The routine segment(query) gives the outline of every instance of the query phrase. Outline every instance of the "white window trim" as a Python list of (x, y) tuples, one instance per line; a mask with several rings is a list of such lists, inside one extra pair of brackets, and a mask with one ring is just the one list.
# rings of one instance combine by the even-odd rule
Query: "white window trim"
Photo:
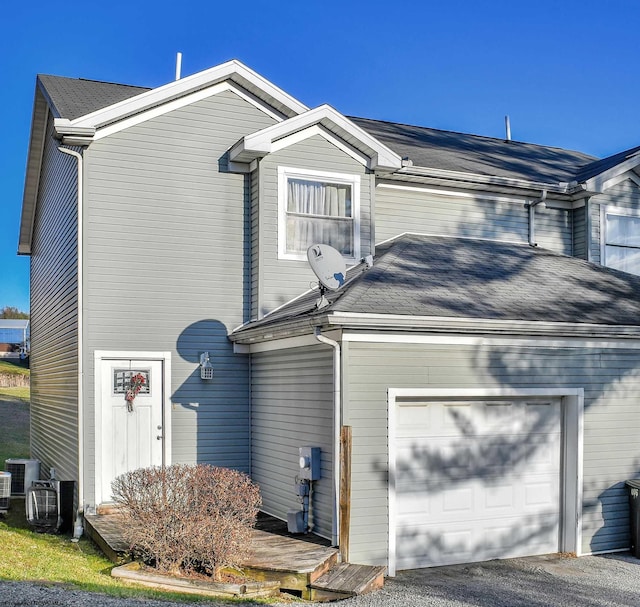
[(607, 215), (613, 215), (629, 217), (640, 217), (640, 210), (611, 206), (612, 205), (600, 204), (600, 243), (601, 265), (609, 267), (607, 261), (606, 249), (607, 245)]
[(344, 256), (345, 261), (353, 263), (360, 259), (360, 186), (361, 180), (360, 175), (329, 172), (291, 167), (278, 166), (278, 259), (306, 261), (306, 253), (292, 253), (286, 251), (286, 219), (287, 197), (287, 180), (291, 178), (312, 181), (351, 185), (352, 190), (353, 236), (354, 256)]

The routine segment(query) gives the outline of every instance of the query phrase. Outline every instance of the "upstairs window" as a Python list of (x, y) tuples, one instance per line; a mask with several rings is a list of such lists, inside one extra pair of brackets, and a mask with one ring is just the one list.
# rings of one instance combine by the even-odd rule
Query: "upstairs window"
[(279, 257), (287, 259), (306, 259), (307, 248), (316, 243), (327, 244), (337, 249), (347, 259), (359, 259), (359, 211), (360, 177), (356, 175), (347, 175), (294, 169), (279, 167), (279, 207), (280, 211), (279, 234)]
[(604, 245), (604, 265), (640, 276), (640, 213), (636, 214), (632, 211), (612, 208), (605, 208), (604, 213), (605, 232)]

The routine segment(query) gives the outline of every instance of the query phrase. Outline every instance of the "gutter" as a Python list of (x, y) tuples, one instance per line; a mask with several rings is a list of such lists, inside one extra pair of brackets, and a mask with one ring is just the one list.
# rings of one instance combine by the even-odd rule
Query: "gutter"
[(78, 316), (77, 321), (78, 345), (78, 361), (77, 378), (78, 382), (77, 403), (78, 451), (78, 510), (74, 527), (73, 538), (77, 540), (83, 533), (82, 517), (84, 510), (84, 426), (83, 403), (83, 380), (84, 374), (83, 363), (83, 237), (83, 155), (68, 148), (58, 147), (59, 152), (75, 157), (77, 161), (77, 263), (77, 298)]
[(580, 339), (589, 338), (640, 340), (640, 325), (613, 325), (550, 321), (534, 321), (449, 317), (421, 316), (351, 312), (332, 312), (312, 318), (299, 318), (244, 330), (240, 333), (229, 335), (235, 347), (243, 345), (249, 349), (254, 344), (286, 338), (309, 335), (312, 329), (316, 331), (321, 327), (327, 330), (337, 328), (370, 331), (396, 331), (412, 333), (423, 332), (434, 334), (476, 334), (506, 336), (532, 336), (576, 338)]
[(545, 202), (547, 195), (547, 189), (543, 189), (539, 198), (527, 204), (529, 217), (528, 228), (529, 226), (529, 245), (533, 247), (537, 247), (537, 243), (535, 241), (535, 207), (540, 204)]
[(339, 519), (340, 511), (339, 507), (340, 501), (340, 478), (341, 474), (340, 457), (341, 406), (341, 351), (339, 343), (321, 334), (321, 327), (315, 327), (315, 336), (318, 341), (334, 348), (334, 443), (333, 458), (334, 462), (333, 469), (334, 501), (333, 503), (332, 546), (338, 546), (339, 542), (339, 537), (340, 523)]

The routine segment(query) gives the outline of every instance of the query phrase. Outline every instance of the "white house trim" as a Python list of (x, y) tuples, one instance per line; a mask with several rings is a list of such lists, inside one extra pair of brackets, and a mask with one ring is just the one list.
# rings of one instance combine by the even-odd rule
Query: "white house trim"
[(345, 153), (364, 166), (368, 166), (369, 162), (368, 158), (343, 142), (325, 128), (317, 124), (275, 141), (271, 147), (271, 152), (273, 153), (317, 135), (322, 137), (337, 147)]
[(287, 252), (286, 229), (287, 183), (288, 178), (302, 179), (320, 182), (346, 184), (351, 186), (352, 196), (353, 248), (353, 256), (344, 256), (347, 265), (354, 265), (360, 258), (360, 232), (361, 228), (360, 215), (360, 175), (354, 174), (338, 173), (290, 167), (278, 166), (278, 259), (306, 261), (306, 253), (295, 253)]
[(163, 410), (163, 421), (164, 447), (163, 460), (167, 466), (171, 464), (172, 443), (171, 430), (171, 351), (113, 351), (95, 350), (94, 355), (94, 422), (95, 426), (94, 455), (94, 467), (93, 471), (95, 486), (95, 505), (100, 504), (102, 500), (101, 490), (102, 484), (102, 469), (97, 459), (102, 453), (102, 408), (98, 405), (102, 399), (102, 381), (101, 364), (102, 360), (151, 360), (163, 362), (163, 376), (162, 380), (163, 398), (162, 406)]
[(178, 97), (184, 96), (226, 80), (232, 79), (252, 93), (263, 93), (256, 96), (266, 99), (277, 111), (282, 111), (283, 115), (293, 116), (308, 111), (307, 107), (237, 60), (232, 60), (225, 63), (148, 91), (136, 96), (83, 116), (70, 122), (74, 126), (100, 127), (150, 109), (158, 105), (164, 104)]
[[(136, 125), (213, 96), (225, 91), (232, 91), (277, 121), (281, 121), (282, 117), (263, 102), (252, 95), (248, 94), (231, 81), (226, 81), (173, 100), (140, 113), (103, 127), (96, 130), (93, 140), (98, 140)], [(55, 122), (57, 131), (65, 133), (68, 128), (64, 122), (59, 119)]]
[(640, 217), (640, 210), (626, 207), (617, 207), (612, 205), (602, 204), (600, 206), (600, 261), (603, 266), (608, 266), (607, 261), (606, 249), (607, 243), (607, 215), (614, 215), (630, 217)]
[(247, 162), (272, 152), (274, 142), (315, 125), (320, 124), (351, 146), (359, 151), (368, 158), (367, 166), (372, 169), (378, 168), (396, 170), (402, 166), (401, 157), (330, 106), (325, 104), (314, 109), (246, 136), (233, 147), (230, 152), (230, 160), (237, 162)]
[(585, 186), (589, 191), (598, 192), (602, 192), (616, 183), (615, 178), (626, 173), (640, 165), (640, 151), (637, 151), (625, 160), (611, 168), (585, 181)]
[(374, 343), (430, 344), (435, 345), (453, 345), (481, 347), (501, 347), (505, 346), (522, 347), (567, 348), (592, 348), (615, 349), (640, 349), (640, 341), (622, 340), (599, 338), (548, 338), (535, 336), (528, 338), (506, 338), (464, 335), (429, 335), (398, 333), (358, 333), (345, 330), (342, 334), (342, 342)]
[(561, 476), (562, 490), (562, 501), (560, 535), (560, 550), (581, 556), (582, 532), (582, 513), (584, 406), (584, 388), (542, 388), (524, 389), (502, 388), (489, 389), (461, 388), (442, 389), (438, 388), (397, 388), (389, 387), (387, 392), (388, 404), (388, 451), (389, 455), (388, 486), (388, 543), (389, 547), (388, 564), (388, 574), (393, 577), (396, 573), (396, 459), (397, 401), (407, 397), (416, 397), (432, 400), (442, 398), (453, 399), (514, 398), (541, 397), (562, 397), (563, 451)]

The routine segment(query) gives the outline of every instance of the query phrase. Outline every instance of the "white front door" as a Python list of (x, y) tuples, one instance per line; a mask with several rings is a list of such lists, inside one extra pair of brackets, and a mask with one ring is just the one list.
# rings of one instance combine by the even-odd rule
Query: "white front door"
[[(99, 469), (97, 495), (98, 504), (112, 502), (111, 483), (119, 475), (139, 468), (162, 465), (165, 439), (163, 424), (164, 382), (164, 360), (125, 359), (100, 359), (100, 386), (99, 419), (100, 446), (96, 465)], [(131, 402), (127, 401), (127, 390), (131, 388), (131, 379), (135, 376), (140, 376), (145, 380)]]

